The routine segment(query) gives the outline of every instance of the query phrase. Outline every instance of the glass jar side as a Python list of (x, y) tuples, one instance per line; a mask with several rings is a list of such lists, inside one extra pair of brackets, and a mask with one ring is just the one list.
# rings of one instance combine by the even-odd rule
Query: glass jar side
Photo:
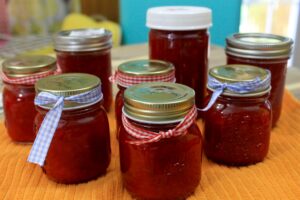
[(3, 99), (4, 119), (6, 128), (9, 136), (14, 142), (23, 143), (32, 143), (35, 138), (34, 123), (34, 119), (36, 114), (35, 105), (34, 107), (35, 90), (33, 85), (18, 85), (4, 82), (3, 95)]
[(116, 126), (116, 134), (117, 140), (119, 137), (119, 131), (120, 127), (122, 124), (122, 109), (124, 105), (124, 93), (126, 88), (119, 85), (118, 86), (119, 90), (116, 96), (115, 101), (115, 110)]
[(149, 33), (149, 55), (151, 59), (157, 59), (167, 61), (173, 63), (175, 67), (176, 82), (184, 84), (192, 88), (196, 91), (196, 103), (197, 107), (204, 107), (204, 100), (206, 93), (207, 72), (208, 68), (208, 58), (209, 36), (207, 29), (200, 30), (186, 31), (172, 31), (151, 29)]
[(100, 78), (102, 85), (101, 84), (104, 100), (104, 107), (108, 112), (112, 102), (112, 85), (109, 80), (109, 78), (111, 75), (111, 54), (110, 49), (106, 49), (102, 50), (85, 52), (70, 52), (60, 51), (56, 50), (57, 62), (59, 67), (63, 73), (77, 72), (84, 73), (92, 74)]
[(271, 103), (267, 100), (268, 94), (260, 97), (230, 97), (221, 95), (216, 102), (205, 115), (204, 136), (204, 149), (206, 156), (210, 159), (219, 163), (230, 165), (236, 165), (240, 166), (252, 164), (262, 161), (266, 156), (268, 152), (270, 140), (272, 118)]
[[(143, 199), (183, 199), (192, 194), (199, 183), (201, 176), (202, 148), (202, 137), (198, 127), (195, 122), (187, 131), (188, 131), (187, 135), (163, 139), (157, 142), (139, 145), (135, 145), (128, 142), (133, 139), (126, 131), (122, 125), (120, 128), (119, 142), (120, 150), (120, 159), (123, 183), (133, 197)], [(160, 131), (165, 131), (174, 128), (176, 124), (161, 125), (145, 124), (140, 123), (129, 120), (134, 124), (144, 129), (157, 132)]]
[(254, 59), (238, 57), (230, 55), (227, 54), (227, 63), (230, 64), (247, 64), (257, 66), (271, 71), (271, 85), (272, 87), (269, 99), (271, 104), (272, 104), (272, 112), (273, 116), (272, 123), (272, 127), (276, 127), (275, 126), (278, 121), (280, 117), (284, 92), (285, 82), (286, 77), (287, 67), (288, 58), (282, 59)]
[[(44, 173), (51, 179), (57, 182), (68, 184), (80, 183), (95, 179), (100, 176), (105, 174), (110, 161), (110, 156), (111, 152), (110, 145), (110, 137), (108, 119), (105, 111), (100, 102), (87, 107), (74, 110), (63, 110), (59, 123), (51, 143), (49, 149), (43, 168)], [(35, 119), (36, 130), (38, 130), (45, 116), (48, 111), (40, 107), (37, 107), (38, 113)]]

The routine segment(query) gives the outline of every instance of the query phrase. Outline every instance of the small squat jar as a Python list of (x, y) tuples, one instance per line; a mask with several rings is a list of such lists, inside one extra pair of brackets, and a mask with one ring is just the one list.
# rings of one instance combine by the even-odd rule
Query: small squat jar
[(167, 61), (174, 64), (176, 71), (176, 82), (186, 85), (195, 90), (196, 94), (195, 98), (197, 107), (204, 107), (204, 99), (206, 95), (206, 88), (208, 64), (208, 59), (209, 37), (208, 29), (211, 25), (211, 9), (203, 7), (181, 6), (171, 6), (169, 7), (160, 7), (150, 8), (147, 13), (147, 27), (150, 28), (149, 37), (149, 55), (150, 59), (157, 59)]
[[(194, 91), (190, 88), (181, 84), (154, 82), (139, 84), (131, 87), (125, 90), (123, 116), (122, 115), (123, 125), (120, 129), (119, 141), (120, 159), (123, 183), (125, 187), (134, 198), (141, 199), (153, 199), (157, 200), (180, 199), (184, 199), (193, 193), (199, 183), (201, 174), (202, 148), (202, 138), (201, 133), (195, 121), (197, 113), (196, 107), (194, 105)], [(187, 126), (182, 129), (183, 124)], [(181, 125), (181, 131), (178, 130)]]
[(271, 84), (272, 88), (269, 99), (271, 103), (272, 107), (273, 118), (272, 123), (272, 127), (274, 127), (279, 119), (281, 111), (284, 91), (285, 82), (287, 67), (288, 60), (292, 51), (292, 46), (293, 42), (292, 39), (281, 36), (269, 34), (261, 33), (237, 33), (227, 38), (227, 45), (226, 49), (227, 59), (227, 64), (244, 64), (257, 66), (271, 71), (272, 77)]
[[(110, 135), (107, 115), (102, 105), (102, 93), (98, 98), (88, 103), (77, 103), (73, 101), (65, 100), (63, 110), (48, 151), (43, 167), (43, 171), (47, 176), (50, 179), (60, 183), (71, 184), (86, 182), (95, 179), (100, 176), (105, 174), (110, 161), (110, 156), (111, 152), (110, 145)], [(37, 95), (42, 92), (48, 92), (54, 95), (62, 96), (66, 98), (70, 96), (77, 95), (99, 88), (100, 92), (100, 80), (96, 76), (78, 73), (69, 73), (55, 76), (50, 76), (37, 82), (36, 87)], [(35, 119), (36, 130), (40, 129), (42, 123), (49, 109), (53, 108), (54, 103), (41, 106), (37, 106), (38, 113)]]
[(243, 65), (229, 65), (225, 66), (215, 67), (210, 70), (209, 75), (208, 89), (211, 94), (217, 90), (210, 82), (210, 79), (214, 78), (222, 84), (226, 83), (239, 85), (254, 80), (258, 78), (265, 81), (265, 84), (259, 86), (251, 91), (241, 93), (227, 89), (219, 96), (213, 106), (209, 109), (205, 115), (204, 138), (204, 148), (206, 156), (210, 159), (216, 162), (228, 165), (234, 165), (239, 166), (248, 165), (263, 161), (267, 154), (269, 148), (272, 117), (271, 106), (268, 100), (269, 92), (271, 88), (268, 76), (268, 71), (256, 67)]
[(115, 75), (116, 82), (118, 86), (119, 90), (116, 96), (115, 105), (115, 111), (117, 134), (120, 126), (122, 123), (121, 117), (122, 115), (122, 110), (124, 103), (124, 93), (125, 89), (133, 85), (145, 82), (153, 82), (157, 81), (164, 82), (175, 82), (175, 73), (174, 66), (170, 63), (162, 61), (156, 60), (134, 60), (123, 63), (119, 66), (117, 71)]
[(58, 66), (63, 73), (77, 72), (82, 73), (86, 73), (94, 75), (101, 79), (102, 83), (102, 89), (104, 96), (104, 107), (108, 112), (112, 102), (112, 85), (109, 81), (109, 77), (111, 76), (111, 59), (112, 35), (110, 31), (103, 29), (76, 29), (74, 30), (62, 31), (58, 33), (54, 36), (54, 46), (56, 53)]
[(54, 73), (56, 69), (56, 62), (55, 58), (47, 56), (21, 56), (5, 60), (2, 65), (2, 79), (4, 84), (3, 93), (3, 104), (5, 123), (8, 135), (14, 142), (23, 143), (31, 143), (35, 140), (34, 121), (36, 113), (34, 102), (35, 92), (34, 85), (37, 80), (42, 77), (45, 77)]

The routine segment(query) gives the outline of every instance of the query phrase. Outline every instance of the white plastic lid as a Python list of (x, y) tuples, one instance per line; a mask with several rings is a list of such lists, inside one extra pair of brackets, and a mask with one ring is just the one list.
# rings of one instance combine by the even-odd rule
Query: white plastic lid
[(211, 20), (212, 13), (210, 9), (205, 7), (185, 6), (167, 6), (163, 7), (155, 7), (148, 9), (147, 14), (147, 19), (146, 26), (153, 29), (164, 30), (193, 30), (206, 29), (212, 25)]

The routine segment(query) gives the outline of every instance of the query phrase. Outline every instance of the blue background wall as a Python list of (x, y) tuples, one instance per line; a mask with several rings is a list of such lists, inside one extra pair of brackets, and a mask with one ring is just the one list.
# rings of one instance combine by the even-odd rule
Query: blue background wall
[(190, 5), (208, 7), (212, 9), (213, 25), (210, 29), (212, 43), (224, 46), (226, 36), (239, 31), (240, 18), (240, 14), (241, 0), (172, 0), (120, 0), (120, 21), (122, 29), (123, 44), (142, 43), (148, 41), (148, 29), (145, 25), (146, 21), (146, 12), (148, 8), (157, 6), (180, 5)]

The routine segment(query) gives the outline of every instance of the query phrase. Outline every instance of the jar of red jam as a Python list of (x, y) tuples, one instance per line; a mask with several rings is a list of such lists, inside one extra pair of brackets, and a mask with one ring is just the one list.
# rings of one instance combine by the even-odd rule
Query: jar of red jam
[[(39, 80), (36, 84), (37, 95), (35, 102), (38, 112), (35, 119), (35, 123), (37, 132), (37, 137), (32, 148), (28, 161), (34, 163), (41, 165), (48, 178), (57, 182), (67, 184), (72, 184), (84, 182), (95, 179), (100, 176), (105, 174), (110, 161), (110, 156), (111, 152), (110, 145), (110, 136), (109, 125), (107, 115), (102, 105), (102, 100), (103, 96), (101, 91), (99, 78), (93, 75), (77, 73), (69, 73), (65, 74), (52, 76)], [(41, 148), (46, 154), (36, 156)], [(47, 125), (54, 128), (52, 132), (48, 132)], [(49, 141), (48, 147), (41, 141)], [(59, 117), (59, 111), (62, 113)], [(54, 123), (57, 119), (57, 124)]]
[(116, 96), (115, 105), (116, 129), (118, 131), (121, 124), (122, 120), (121, 121), (124, 94), (125, 89), (133, 85), (145, 82), (158, 82), (156, 81), (165, 82), (175, 82), (175, 72), (174, 67), (171, 63), (157, 60), (134, 60), (130, 61), (120, 64), (114, 78), (118, 86), (119, 90)]
[(174, 64), (176, 71), (176, 82), (186, 85), (194, 89), (196, 93), (195, 99), (197, 107), (204, 107), (204, 100), (206, 93), (206, 88), (208, 64), (208, 58), (209, 36), (208, 29), (211, 25), (211, 10), (203, 7), (181, 6), (171, 6), (169, 7), (160, 7), (150, 8), (147, 13), (147, 25), (150, 29), (149, 36), (149, 55), (151, 59), (157, 59), (167, 61)]
[(58, 33), (54, 36), (54, 46), (56, 53), (58, 66), (63, 73), (76, 72), (92, 74), (96, 76), (101, 79), (102, 83), (102, 89), (104, 96), (104, 108), (108, 111), (112, 102), (112, 85), (109, 81), (109, 77), (111, 76), (111, 56), (112, 38), (112, 34), (110, 31), (103, 29), (76, 29), (74, 30), (62, 31)]
[(4, 84), (3, 93), (3, 104), (5, 123), (8, 135), (14, 142), (23, 143), (29, 143), (33, 142), (35, 138), (34, 125), (34, 118), (36, 114), (34, 103), (35, 92), (34, 85), (37, 80), (43, 77), (45, 77), (54, 73), (56, 69), (56, 62), (55, 58), (47, 56), (21, 56), (5, 60), (2, 64), (2, 79)]
[(124, 105), (122, 119), (123, 124), (120, 129), (119, 141), (120, 159), (123, 183), (125, 187), (134, 198), (141, 199), (184, 199), (193, 193), (199, 183), (201, 174), (202, 142), (202, 138), (201, 133), (195, 122), (197, 114), (197, 110), (194, 104), (194, 91), (189, 87), (179, 84), (171, 83), (154, 82), (139, 84), (126, 89), (124, 95)]
[(222, 90), (222, 94), (218, 97), (213, 105), (205, 114), (204, 141), (204, 148), (206, 156), (210, 159), (216, 162), (228, 165), (237, 165), (239, 166), (253, 164), (262, 161), (267, 155), (269, 147), (272, 118), (271, 105), (268, 100), (270, 89), (270, 72), (266, 70), (257, 67), (244, 65), (228, 65), (213, 68), (209, 71), (208, 84), (208, 90), (214, 95)]
[(274, 127), (279, 119), (281, 111), (287, 67), (288, 60), (291, 54), (292, 50), (292, 45), (293, 43), (292, 39), (281, 36), (271, 34), (259, 33), (237, 33), (227, 38), (227, 48), (226, 46), (227, 62), (229, 64), (244, 64), (257, 66), (271, 71), (272, 77), (271, 84), (272, 88), (269, 100), (271, 101), (272, 107), (273, 116), (272, 125)]

